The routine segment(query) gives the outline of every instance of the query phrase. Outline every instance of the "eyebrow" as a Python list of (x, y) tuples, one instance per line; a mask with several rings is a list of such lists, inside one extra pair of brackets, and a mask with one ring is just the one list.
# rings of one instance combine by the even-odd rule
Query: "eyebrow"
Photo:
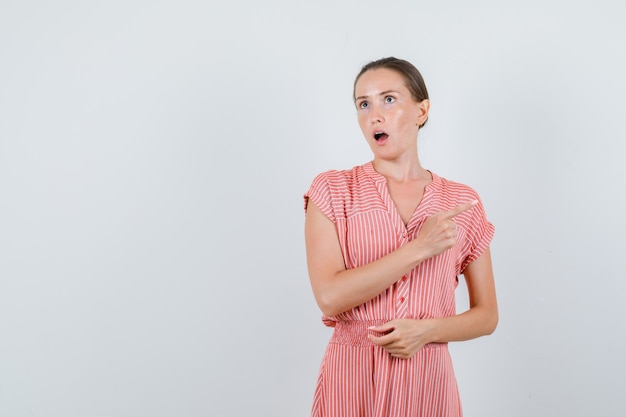
[[(377, 94), (380, 96), (386, 95), (390, 93), (394, 93), (399, 94), (397, 91), (393, 90), (387, 90)], [(360, 96), (355, 98), (355, 102), (356, 100), (365, 99), (369, 97), (370, 96)]]

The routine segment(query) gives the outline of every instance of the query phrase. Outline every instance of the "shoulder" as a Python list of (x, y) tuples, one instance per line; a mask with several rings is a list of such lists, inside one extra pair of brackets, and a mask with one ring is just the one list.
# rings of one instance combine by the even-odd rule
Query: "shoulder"
[(347, 218), (366, 211), (380, 209), (381, 203), (377, 193), (376, 181), (373, 177), (371, 163), (344, 170), (331, 170), (320, 173), (315, 178), (310, 190), (305, 196), (305, 208), (306, 206), (306, 198), (311, 197), (318, 206), (325, 203), (335, 214), (330, 218)]
[(317, 178), (323, 178), (331, 180), (340, 181), (344, 181), (359, 177), (364, 173), (364, 165), (361, 165), (350, 168), (352, 169), (336, 170), (329, 170), (322, 172), (315, 177)]
[(477, 191), (468, 185), (437, 176), (433, 173), (433, 181), (435, 188), (435, 211), (449, 210), (461, 204), (475, 201), (479, 201), (473, 208), (462, 213), (455, 217), (455, 221), (461, 226), (470, 229), (481, 227), (488, 223), (485, 208)]
[(457, 205), (475, 200), (480, 200), (478, 193), (473, 188), (468, 185), (441, 177), (434, 173), (433, 174), (433, 185), (438, 196), (441, 204), (447, 208), (451, 208)]
[(366, 173), (363, 165), (359, 166), (356, 166), (350, 169), (342, 170), (331, 170), (325, 171), (317, 175), (313, 181), (313, 184), (324, 185), (334, 190), (339, 191), (345, 189), (350, 189), (354, 187), (354, 185), (362, 183), (366, 177)]
[(453, 219), (459, 228), (462, 243), (459, 247), (459, 251), (462, 261), (459, 265), (459, 271), (462, 272), (472, 262), (480, 256), (489, 245), (495, 233), (495, 226), (488, 220), (485, 209), (479, 195), (475, 189), (465, 184), (439, 177), (437, 190), (438, 194), (438, 199), (442, 206), (447, 210), (464, 203), (475, 201), (479, 202), (474, 206), (458, 215)]

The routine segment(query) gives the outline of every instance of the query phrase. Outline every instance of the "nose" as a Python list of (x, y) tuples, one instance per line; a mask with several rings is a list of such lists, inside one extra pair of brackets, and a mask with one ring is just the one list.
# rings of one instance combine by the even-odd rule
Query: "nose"
[(376, 124), (383, 123), (384, 121), (384, 115), (381, 108), (379, 106), (373, 105), (370, 111), (370, 123), (372, 124)]

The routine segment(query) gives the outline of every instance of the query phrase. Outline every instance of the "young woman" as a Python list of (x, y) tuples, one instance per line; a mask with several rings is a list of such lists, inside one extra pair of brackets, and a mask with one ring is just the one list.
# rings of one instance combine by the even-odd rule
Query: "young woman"
[[(494, 230), (475, 191), (466, 185), (447, 180), (423, 168), (418, 157), (418, 131), (427, 121), (430, 104), (426, 87), (418, 70), (409, 62), (391, 57), (371, 62), (363, 67), (354, 83), (354, 97), (360, 127), (374, 156), (372, 161), (345, 171), (328, 171), (317, 176), (305, 196), (305, 230), (308, 270), (313, 291), (325, 324), (334, 330), (321, 366), (312, 412), (315, 417), (409, 417), (462, 416), (461, 405), (447, 343), (471, 339), (492, 333), (497, 325), (497, 306), (489, 246)], [(456, 315), (454, 293), (461, 273), (466, 278), (469, 295), (469, 311)]]

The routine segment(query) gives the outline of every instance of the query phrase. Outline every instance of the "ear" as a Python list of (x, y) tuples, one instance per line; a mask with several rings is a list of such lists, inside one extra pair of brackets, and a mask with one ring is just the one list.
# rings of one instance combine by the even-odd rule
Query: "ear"
[(428, 112), (430, 109), (430, 100), (426, 99), (425, 99), (416, 104), (417, 108), (417, 121), (416, 119), (415, 123), (417, 126), (422, 127), (428, 118)]
[(421, 127), (427, 121), (430, 107), (430, 101), (427, 99), (425, 99), (418, 103), (417, 104), (417, 116), (416, 125)]

